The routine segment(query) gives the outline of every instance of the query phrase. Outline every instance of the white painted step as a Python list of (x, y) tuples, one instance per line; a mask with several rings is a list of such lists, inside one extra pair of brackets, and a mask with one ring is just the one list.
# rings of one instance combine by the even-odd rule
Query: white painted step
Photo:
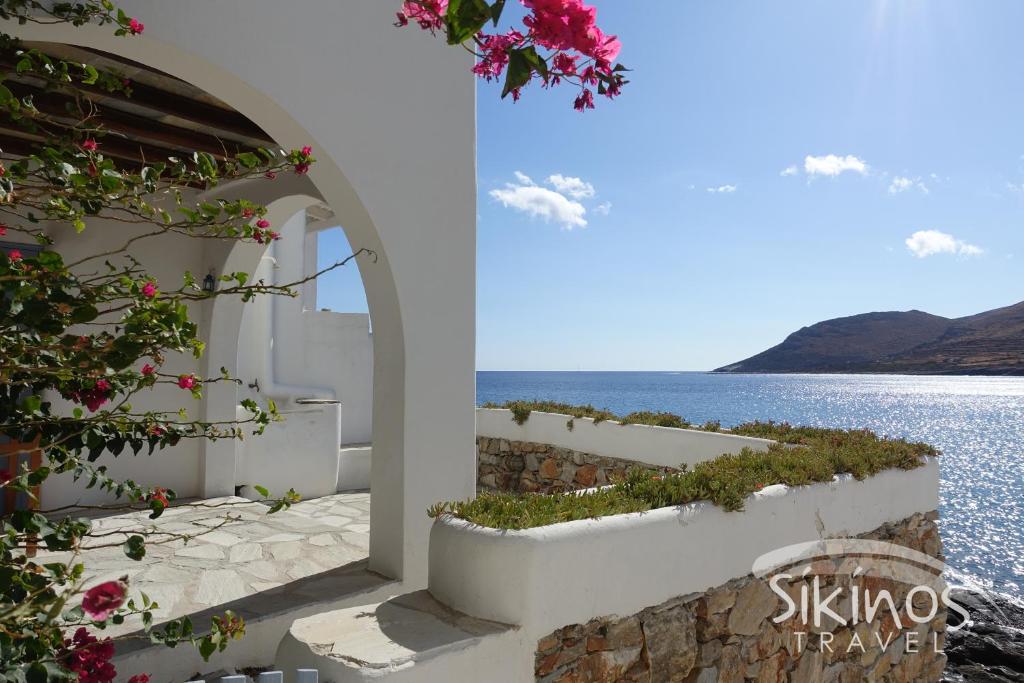
[(302, 668), (319, 668), (321, 683), (349, 683), (369, 681), (393, 683), (421, 683), (495, 680), (496, 666), (510, 673), (522, 664), (512, 661), (520, 650), (514, 644), (519, 633), (515, 628), (470, 617), (452, 610), (438, 602), (426, 591), (417, 591), (383, 602), (330, 611), (295, 621), (279, 647), (275, 661), (276, 668), (286, 671)]

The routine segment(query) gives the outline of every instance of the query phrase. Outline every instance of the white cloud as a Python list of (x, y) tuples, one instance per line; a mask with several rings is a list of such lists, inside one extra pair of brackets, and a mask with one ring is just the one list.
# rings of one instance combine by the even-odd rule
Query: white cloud
[(938, 254), (951, 254), (963, 256), (976, 256), (983, 253), (983, 249), (956, 238), (950, 234), (935, 230), (922, 230), (914, 233), (904, 241), (907, 247), (918, 259)]
[(577, 200), (594, 197), (596, 193), (593, 185), (577, 177), (569, 177), (558, 174), (553, 174), (547, 178), (547, 183), (553, 187), (559, 192), (567, 195)]
[(808, 175), (824, 175), (834, 177), (848, 171), (866, 174), (868, 169), (867, 163), (851, 154), (843, 157), (832, 154), (822, 156), (805, 156), (804, 169)]
[(735, 192), (738, 188), (738, 186), (727, 184), (716, 187), (708, 187), (706, 191), (710, 193), (725, 194), (730, 194)]
[(567, 229), (586, 227), (586, 208), (581, 204), (556, 191), (533, 184), (529, 177), (517, 171), (515, 175), (519, 183), (507, 183), (505, 188), (491, 190), (489, 195), (506, 207), (525, 213), (533, 217), (543, 218), (547, 222), (554, 222)]
[(911, 189), (915, 188), (925, 194), (929, 193), (928, 187), (922, 182), (920, 178), (911, 178), (903, 176), (895, 176), (889, 186), (888, 191), (891, 194), (901, 193)]
[(797, 175), (799, 172), (799, 168), (795, 165), (791, 165), (786, 168), (779, 174), (784, 177), (793, 176)]
[(605, 216), (609, 215), (612, 207), (612, 203), (607, 201), (598, 205), (593, 209), (594, 213)]

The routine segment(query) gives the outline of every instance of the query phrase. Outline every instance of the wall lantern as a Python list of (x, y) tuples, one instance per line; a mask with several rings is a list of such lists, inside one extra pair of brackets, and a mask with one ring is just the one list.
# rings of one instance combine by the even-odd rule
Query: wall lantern
[(213, 293), (216, 288), (216, 281), (212, 269), (209, 274), (203, 279), (202, 286), (202, 291), (209, 293)]

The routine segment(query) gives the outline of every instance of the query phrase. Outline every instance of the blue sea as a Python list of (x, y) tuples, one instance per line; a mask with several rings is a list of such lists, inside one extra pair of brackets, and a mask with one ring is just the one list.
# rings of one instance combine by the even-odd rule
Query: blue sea
[(818, 426), (867, 427), (881, 434), (929, 442), (941, 450), (941, 532), (952, 579), (1024, 598), (1024, 377), (935, 377), (876, 375), (740, 375), (688, 372), (481, 372), (477, 374), (477, 402), (523, 399), (545, 399), (577, 404), (589, 404), (621, 414), (637, 410), (672, 411), (695, 423), (718, 419), (725, 427), (749, 420), (771, 420)]

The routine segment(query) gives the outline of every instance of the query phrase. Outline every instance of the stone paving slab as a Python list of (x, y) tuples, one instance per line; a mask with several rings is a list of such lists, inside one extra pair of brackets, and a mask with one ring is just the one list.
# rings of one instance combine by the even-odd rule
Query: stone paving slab
[(437, 601), (426, 590), (405, 594), (380, 603), (357, 605), (295, 620), (278, 654), (290, 664), (291, 660), (307, 662), (302, 666), (317, 667), (325, 679), (337, 682), (382, 678), (390, 672), (400, 671), (428, 660), (467, 649), (486, 637), (507, 632), (512, 627), (474, 618), (450, 609)]
[[(352, 590), (363, 590), (385, 580), (365, 570), (369, 539), (369, 492), (338, 494), (300, 502), (271, 516), (266, 505), (235, 497), (194, 501), (166, 510), (158, 520), (149, 520), (147, 510), (94, 518), (94, 532), (109, 534), (88, 540), (82, 553), (89, 579), (87, 586), (128, 575), (130, 597), (144, 592), (159, 604), (153, 618), (157, 622), (186, 615), (204, 615), (192, 618), (197, 627), (206, 626), (211, 615), (230, 609), (245, 616), (261, 616), (317, 601), (326, 601)], [(147, 544), (147, 555), (140, 561), (132, 561), (118, 545), (131, 533), (142, 529), (193, 535), (192, 539)], [(106, 630), (112, 636), (139, 630), (138, 619)], [(70, 554), (39, 552), (38, 560), (66, 559)]]

